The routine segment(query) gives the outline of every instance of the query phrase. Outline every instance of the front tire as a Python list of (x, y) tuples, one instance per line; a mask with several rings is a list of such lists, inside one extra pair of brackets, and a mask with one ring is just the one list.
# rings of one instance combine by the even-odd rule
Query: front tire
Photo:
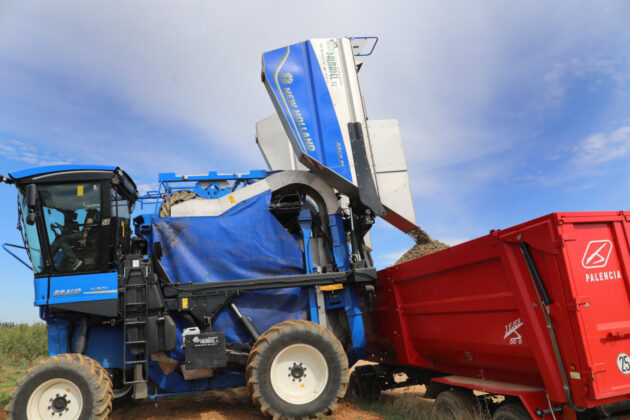
[(10, 420), (19, 420), (53, 418), (59, 418), (71, 420), (84, 420), (92, 419), (103, 420), (109, 418), (112, 406), (112, 385), (106, 371), (95, 360), (79, 354), (61, 354), (47, 359), (31, 369), (26, 374), (18, 383), (11, 395), (7, 410)]
[(260, 337), (250, 352), (247, 367), (247, 385), (253, 401), (262, 413), (275, 419), (284, 418), (288, 419), (310, 417), (314, 417), (319, 414), (330, 414), (345, 394), (348, 382), (348, 363), (346, 355), (340, 342), (330, 331), (312, 322), (300, 320), (282, 322), (271, 328)]

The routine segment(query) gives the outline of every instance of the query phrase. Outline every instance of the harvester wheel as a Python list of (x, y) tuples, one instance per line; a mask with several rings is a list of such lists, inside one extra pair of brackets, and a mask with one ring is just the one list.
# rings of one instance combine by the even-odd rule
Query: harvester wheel
[(531, 419), (531, 418), (524, 406), (520, 403), (509, 403), (500, 406), (495, 412), (492, 417), (492, 420), (527, 420)]
[(199, 197), (194, 192), (190, 191), (176, 191), (165, 198), (160, 208), (159, 215), (161, 217), (171, 217), (171, 208), (175, 205), (194, 198)]
[(78, 354), (62, 354), (47, 359), (29, 370), (23, 378), (18, 381), (16, 388), (12, 392), (7, 410), (10, 420), (17, 420), (58, 418), (71, 420), (108, 419), (112, 408), (112, 383), (105, 369), (91, 358)]
[(479, 412), (479, 404), (471, 390), (456, 389), (454, 390), (447, 390), (440, 393), (436, 397), (433, 410), (436, 418), (443, 419), (463, 419), (474, 418)]
[(348, 382), (348, 364), (347, 357), (340, 342), (329, 330), (309, 321), (294, 320), (280, 323), (266, 331), (256, 342), (250, 353), (246, 370), (247, 378), (247, 385), (253, 401), (263, 414), (278, 419), (287, 419), (315, 417), (320, 414), (330, 414), (336, 407), (340, 399), (344, 397)]

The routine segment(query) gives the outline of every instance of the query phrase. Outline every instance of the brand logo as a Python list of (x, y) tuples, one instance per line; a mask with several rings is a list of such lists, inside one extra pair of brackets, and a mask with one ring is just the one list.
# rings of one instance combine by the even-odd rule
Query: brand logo
[(612, 244), (610, 240), (596, 240), (588, 242), (582, 261), (583, 267), (588, 269), (605, 267), (607, 265), (612, 249)]
[(291, 73), (287, 72), (283, 72), (278, 75), (279, 81), (283, 84), (291, 84), (293, 81), (293, 77)]
[(520, 318), (519, 318), (511, 322), (505, 326), (505, 331), (504, 340), (508, 338), (510, 345), (522, 344), (522, 336), (518, 333), (518, 329), (524, 325)]
[(67, 296), (71, 296), (78, 295), (80, 294), (82, 289), (78, 288), (79, 289), (61, 289), (55, 290), (52, 296), (52, 297)]
[(192, 338), (192, 342), (199, 345), (208, 345), (212, 346), (220, 344), (219, 343), (219, 337), (217, 336), (213, 336), (204, 338), (200, 338), (196, 336)]

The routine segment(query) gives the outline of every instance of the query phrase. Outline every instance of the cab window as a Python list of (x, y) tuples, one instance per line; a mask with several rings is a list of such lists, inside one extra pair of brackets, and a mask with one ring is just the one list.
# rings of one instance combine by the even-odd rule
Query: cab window
[(93, 271), (98, 268), (101, 230), (101, 200), (100, 183), (71, 183), (56, 185), (40, 185), (39, 192), (45, 226), (49, 240), (50, 254), (55, 271), (64, 273), (73, 272)]

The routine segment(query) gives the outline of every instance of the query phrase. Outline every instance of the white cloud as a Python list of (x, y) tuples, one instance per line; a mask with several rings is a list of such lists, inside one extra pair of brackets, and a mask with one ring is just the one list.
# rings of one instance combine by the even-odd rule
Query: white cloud
[(579, 143), (573, 150), (575, 154), (571, 160), (574, 163), (580, 166), (590, 167), (625, 157), (630, 153), (630, 126), (623, 126), (610, 133), (598, 133), (590, 135)]
[(48, 151), (44, 152), (44, 151), (39, 152), (31, 145), (12, 139), (7, 139), (0, 142), (0, 156), (13, 160), (26, 163), (33, 166), (55, 165), (68, 164), (73, 162), (72, 159), (67, 158), (60, 154)]
[(399, 251), (392, 252), (377, 256), (377, 265), (383, 267), (387, 267), (392, 265), (409, 249), (397, 250)]

